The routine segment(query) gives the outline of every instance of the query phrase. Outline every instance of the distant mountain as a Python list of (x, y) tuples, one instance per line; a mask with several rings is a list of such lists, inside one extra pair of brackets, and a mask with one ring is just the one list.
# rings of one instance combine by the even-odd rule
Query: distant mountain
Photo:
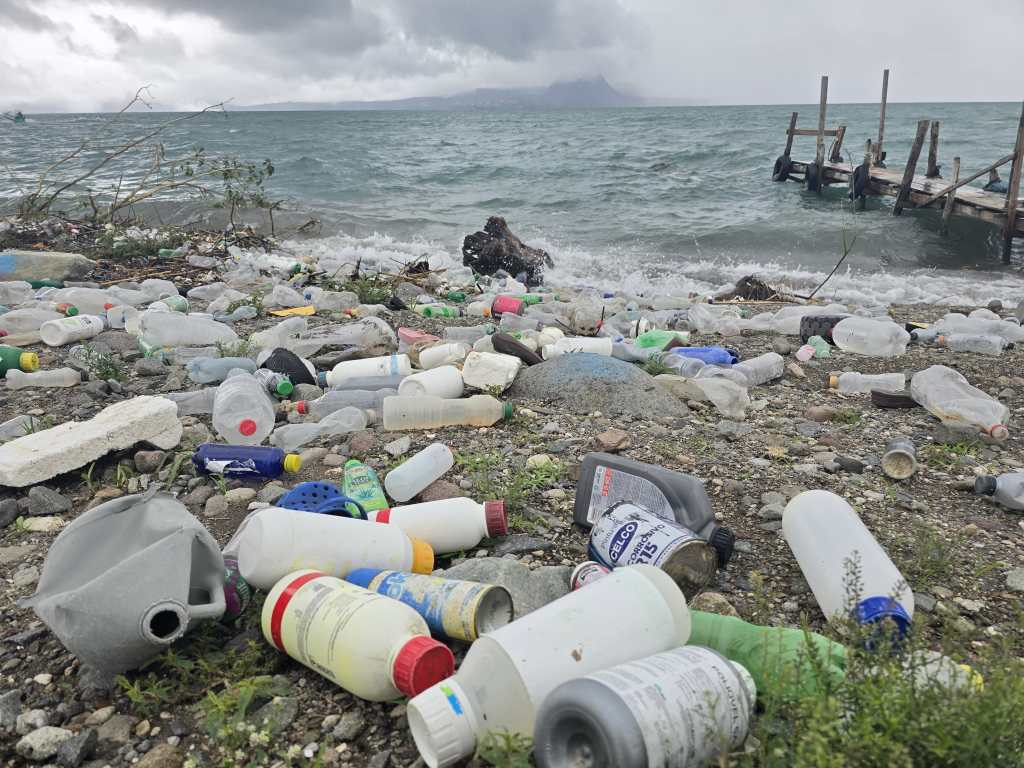
[(417, 97), (393, 100), (324, 102), (284, 102), (235, 107), (239, 110), (266, 111), (376, 110), (495, 110), (628, 107), (646, 105), (646, 100), (616, 90), (601, 75), (595, 78), (555, 83), (546, 87), (534, 88), (482, 88), (446, 97)]

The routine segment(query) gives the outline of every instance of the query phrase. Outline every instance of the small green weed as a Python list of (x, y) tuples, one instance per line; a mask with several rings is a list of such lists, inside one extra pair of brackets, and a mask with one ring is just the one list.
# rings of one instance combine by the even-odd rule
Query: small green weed
[(131, 479), (137, 476), (134, 468), (125, 463), (119, 463), (116, 468), (115, 475), (115, 485), (122, 489), (126, 489)]
[(536, 491), (553, 486), (564, 477), (566, 469), (560, 462), (554, 461), (538, 467), (518, 469), (508, 467), (507, 457), (494, 453), (485, 454), (458, 454), (455, 461), (465, 469), (474, 484), (474, 489), (483, 498), (504, 500), (506, 509), (512, 518), (516, 512), (520, 512), (526, 504), (530, 495)]
[(217, 342), (216, 346), (221, 358), (234, 357), (251, 357), (259, 351), (255, 343), (250, 338), (245, 338), (233, 343)]
[(645, 363), (641, 365), (641, 368), (646, 371), (649, 375), (654, 376), (673, 373), (674, 369), (664, 364), (660, 361), (654, 358), (651, 358)]
[(172, 463), (169, 469), (169, 473), (165, 484), (169, 487), (174, 484), (175, 481), (180, 472), (182, 464), (190, 458), (190, 454), (186, 452), (177, 452), (174, 456)]
[(344, 280), (333, 278), (326, 281), (323, 287), (328, 290), (339, 291), (348, 291), (356, 294), (361, 304), (383, 304), (389, 301), (393, 293), (390, 282), (384, 277), (379, 275), (359, 276)]
[(112, 379), (121, 382), (125, 377), (125, 372), (123, 364), (111, 354), (101, 352), (90, 344), (84, 344), (81, 359), (87, 368), (90, 378), (103, 381)]
[(203, 718), (203, 726), (209, 736), (216, 743), (219, 754), (225, 765), (253, 766), (266, 764), (269, 758), (266, 748), (270, 743), (271, 734), (266, 725), (249, 723), (247, 719), (256, 703), (284, 695), (289, 691), (276, 683), (271, 676), (258, 676), (241, 681), (219, 693), (208, 691), (198, 707)]
[(531, 739), (523, 735), (502, 731), (487, 733), (478, 745), (476, 757), (496, 768), (530, 768), (530, 754), (533, 744)]
[(925, 463), (930, 467), (946, 471), (962, 466), (962, 459), (966, 457), (976, 458), (978, 446), (976, 443), (959, 442), (951, 444), (941, 443), (934, 443), (923, 446), (922, 452)]
[(55, 426), (55, 418), (48, 414), (41, 417), (31, 417), (29, 423), (24, 426), (24, 434), (26, 435), (47, 430)]
[(86, 484), (91, 494), (95, 492), (93, 474), (96, 467), (96, 461), (94, 461), (89, 464), (87, 468), (81, 472), (80, 477)]
[(862, 415), (860, 411), (852, 408), (839, 409), (834, 415), (832, 420), (838, 423), (848, 425), (854, 425), (860, 422)]
[(910, 539), (910, 554), (907, 561), (901, 563), (901, 568), (914, 587), (921, 588), (933, 584), (952, 573), (955, 567), (955, 556), (962, 544), (958, 535), (941, 531), (922, 521), (918, 520), (913, 523)]
[(267, 289), (256, 291), (251, 295), (233, 302), (228, 305), (225, 311), (228, 315), (243, 306), (251, 306), (255, 308), (258, 315), (264, 315), (264, 301)]

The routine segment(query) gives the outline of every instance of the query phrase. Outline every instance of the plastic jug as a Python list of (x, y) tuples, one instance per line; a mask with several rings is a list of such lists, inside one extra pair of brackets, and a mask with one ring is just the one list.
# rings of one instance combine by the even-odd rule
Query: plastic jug
[(483, 539), (506, 535), (509, 529), (503, 501), (490, 501), (479, 503), (464, 497), (454, 498), (382, 509), (369, 514), (367, 519), (379, 523), (386, 523), (397, 526), (408, 535), (428, 542), (437, 554), (447, 554), (470, 550), (480, 544)]
[(257, 478), (274, 478), (286, 473), (298, 473), (301, 468), (301, 458), (296, 454), (288, 454), (277, 448), (261, 446), (248, 446), (206, 443), (199, 445), (193, 455), (192, 460), (197, 472), (206, 475), (217, 475), (244, 479)]
[(539, 768), (661, 768), (700, 768), (720, 754), (739, 749), (745, 740), (754, 711), (757, 689), (745, 667), (707, 648), (686, 646), (611, 667), (561, 684), (546, 698), (538, 713), (534, 741), (534, 752)]
[(630, 501), (643, 507), (658, 517), (679, 523), (710, 543), (716, 550), (719, 566), (724, 567), (731, 557), (735, 538), (732, 531), (716, 522), (712, 505), (702, 482), (693, 476), (608, 453), (590, 453), (585, 456), (581, 465), (574, 506), (573, 517), (575, 523), (586, 528), (593, 526), (603, 512), (621, 501)]
[(219, 383), (226, 379), (230, 370), (239, 369), (251, 373), (256, 370), (256, 362), (249, 358), (239, 357), (215, 358), (211, 357), (199, 357), (191, 360), (185, 365), (189, 379), (199, 384)]
[(845, 372), (838, 375), (829, 375), (829, 387), (845, 394), (866, 394), (874, 390), (886, 392), (903, 392), (906, 387), (906, 375), (902, 373), (864, 374), (856, 372)]
[(273, 429), (276, 418), (273, 403), (262, 385), (249, 373), (242, 372), (231, 376), (218, 386), (214, 401), (212, 416), (214, 429), (223, 439), (232, 444), (258, 445), (266, 439)]
[(488, 732), (503, 731), (526, 736), (533, 734), (537, 710), (555, 687), (568, 680), (685, 644), (690, 634), (690, 621), (685, 599), (671, 578), (656, 568), (640, 565), (619, 569), (585, 589), (572, 592), (492, 632), (485, 633), (472, 644), (455, 676), (424, 691), (408, 703), (407, 713), (411, 732), (421, 756), (429, 768), (448, 767), (473, 754), (477, 740)]
[(956, 352), (969, 352), (993, 356), (998, 356), (1002, 355), (1008, 343), (1006, 339), (1000, 336), (991, 334), (977, 334), (956, 333), (948, 335), (941, 335), (937, 337), (938, 344)]
[(1019, 511), (1024, 511), (1024, 472), (1017, 472), (1013, 473), (1005, 473), (997, 477), (989, 476), (981, 476), (975, 479), (974, 491), (978, 494), (992, 496), (996, 502), (1009, 509)]
[(904, 354), (910, 339), (909, 333), (901, 326), (889, 321), (880, 321), (862, 317), (854, 316), (841, 320), (832, 328), (832, 339), (836, 346), (845, 351), (872, 357), (894, 357)]
[(9, 370), (19, 370), (29, 373), (38, 370), (39, 366), (39, 361), (38, 354), (33, 352), (28, 352), (20, 348), (6, 345), (0, 345), (0, 378)]
[[(914, 596), (901, 573), (855, 512), (843, 498), (825, 490), (811, 490), (799, 494), (790, 501), (783, 513), (783, 533), (825, 617), (830, 620), (850, 615), (861, 624), (871, 624), (889, 619), (902, 636), (909, 630), (914, 610)], [(861, 594), (848, 594), (846, 584), (850, 564), (857, 564), (861, 582)]]
[(505, 354), (473, 351), (468, 354), (462, 368), (462, 377), (464, 384), (468, 387), (489, 392), (496, 390), (503, 392), (513, 383), (524, 363), (519, 358)]
[(613, 340), (608, 337), (564, 337), (551, 344), (542, 347), (542, 357), (546, 360), (566, 354), (581, 353), (588, 353), (606, 356), (611, 356), (613, 351)]
[(363, 520), (274, 507), (255, 511), (244, 520), (224, 551), (237, 557), (241, 574), (249, 584), (259, 589), (268, 590), (279, 580), (296, 569), (313, 568), (324, 573), (343, 577), (356, 568), (371, 567), (430, 574), (433, 569), (434, 555), (428, 543), (409, 537), (397, 527), (372, 524)]
[(453, 365), (443, 365), (432, 369), (414, 374), (404, 379), (399, 386), (398, 393), (403, 396), (411, 397), (427, 395), (444, 399), (457, 399), (462, 397), (464, 390), (464, 384), (462, 372)]
[(296, 401), (294, 405), (297, 413), (304, 415), (310, 415), (314, 420), (319, 421), (338, 410), (349, 407), (365, 410), (372, 410), (378, 413), (382, 411), (384, 399), (398, 393), (393, 389), (382, 389), (377, 391), (363, 390), (330, 390), (319, 398), (309, 401), (304, 400)]
[(1000, 441), (1007, 439), (1009, 435), (1007, 424), (1009, 417), (1009, 410), (1004, 404), (977, 388), (972, 386), (962, 374), (946, 366), (934, 365), (913, 375), (910, 388), (912, 398), (944, 423), (956, 426), (972, 426)]
[(319, 372), (318, 377), (319, 385), (333, 388), (347, 379), (357, 377), (388, 376), (400, 375), (404, 377), (410, 375), (412, 371), (409, 356), (404, 354), (393, 354), (385, 356), (343, 361), (339, 363), (329, 372)]
[(135, 668), (161, 653), (200, 619), (217, 619), (225, 612), (224, 563), (215, 538), (169, 494), (154, 491), (111, 500), (79, 515), (58, 536), (49, 549), (35, 595), (22, 603), (35, 611), (71, 653), (88, 664), (107, 672), (119, 672)]
[(147, 310), (138, 316), (138, 327), (141, 338), (150, 344), (161, 347), (198, 346), (214, 345), (219, 343), (230, 344), (238, 341), (238, 336), (231, 327), (207, 317), (165, 312), (156, 312)]
[(28, 388), (52, 388), (77, 386), (81, 381), (81, 375), (79, 371), (69, 368), (58, 368), (60, 369), (42, 370), (27, 373), (17, 369), (11, 369), (6, 372), (5, 377), (7, 388), (12, 390)]
[(405, 461), (386, 475), (384, 485), (390, 497), (401, 502), (407, 501), (441, 477), (454, 466), (454, 457), (450, 449), (442, 443), (433, 443)]
[(434, 429), (449, 426), (463, 425), (481, 427), (491, 426), (499, 421), (512, 417), (514, 410), (512, 403), (504, 403), (488, 395), (476, 395), (469, 398), (454, 400), (423, 396), (409, 397), (396, 396), (387, 398), (384, 402), (383, 413), (383, 422), (386, 430)]
[(360, 504), (364, 510), (368, 512), (386, 509), (389, 504), (375, 470), (357, 459), (350, 459), (344, 466), (342, 493)]
[(286, 424), (274, 430), (270, 440), (273, 445), (288, 451), (293, 451), (313, 440), (330, 436), (338, 436), (365, 429), (370, 422), (374, 412), (352, 407), (345, 407), (331, 413), (324, 417), (320, 422), (312, 423)]
[(469, 344), (462, 342), (451, 342), (428, 347), (419, 352), (419, 364), (420, 368), (427, 370), (443, 366), (449, 366), (453, 364), (460, 363), (465, 360), (471, 349)]
[(264, 604), (261, 621), (263, 635), (270, 644), (360, 698), (371, 701), (389, 701), (415, 695), (450, 676), (454, 670), (454, 656), (448, 647), (430, 637), (427, 622), (409, 606), (344, 581), (315, 571), (301, 570), (286, 575), (271, 591)]
[(103, 317), (91, 315), (76, 315), (46, 322), (39, 328), (41, 340), (49, 346), (61, 346), (72, 342), (89, 338), (97, 335), (105, 330), (106, 325)]
[(784, 372), (785, 362), (782, 356), (774, 352), (769, 352), (759, 356), (734, 364), (730, 370), (740, 372), (746, 377), (746, 387), (758, 386), (782, 377)]

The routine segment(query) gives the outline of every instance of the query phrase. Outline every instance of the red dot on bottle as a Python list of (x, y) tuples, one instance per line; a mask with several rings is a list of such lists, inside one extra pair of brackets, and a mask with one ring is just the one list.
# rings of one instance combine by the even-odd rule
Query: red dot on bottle
[(256, 432), (257, 426), (256, 422), (252, 419), (244, 419), (239, 423), (238, 430), (243, 436), (251, 436)]

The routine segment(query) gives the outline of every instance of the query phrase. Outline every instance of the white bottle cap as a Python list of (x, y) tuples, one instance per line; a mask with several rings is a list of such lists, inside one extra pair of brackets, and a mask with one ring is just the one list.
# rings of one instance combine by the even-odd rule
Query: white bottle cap
[(407, 711), (409, 724), (415, 743), (424, 761), (429, 768), (446, 768), (473, 754), (476, 748), (476, 736), (475, 715), (471, 708), (471, 702), (458, 682), (452, 677), (424, 691), (409, 702)]

